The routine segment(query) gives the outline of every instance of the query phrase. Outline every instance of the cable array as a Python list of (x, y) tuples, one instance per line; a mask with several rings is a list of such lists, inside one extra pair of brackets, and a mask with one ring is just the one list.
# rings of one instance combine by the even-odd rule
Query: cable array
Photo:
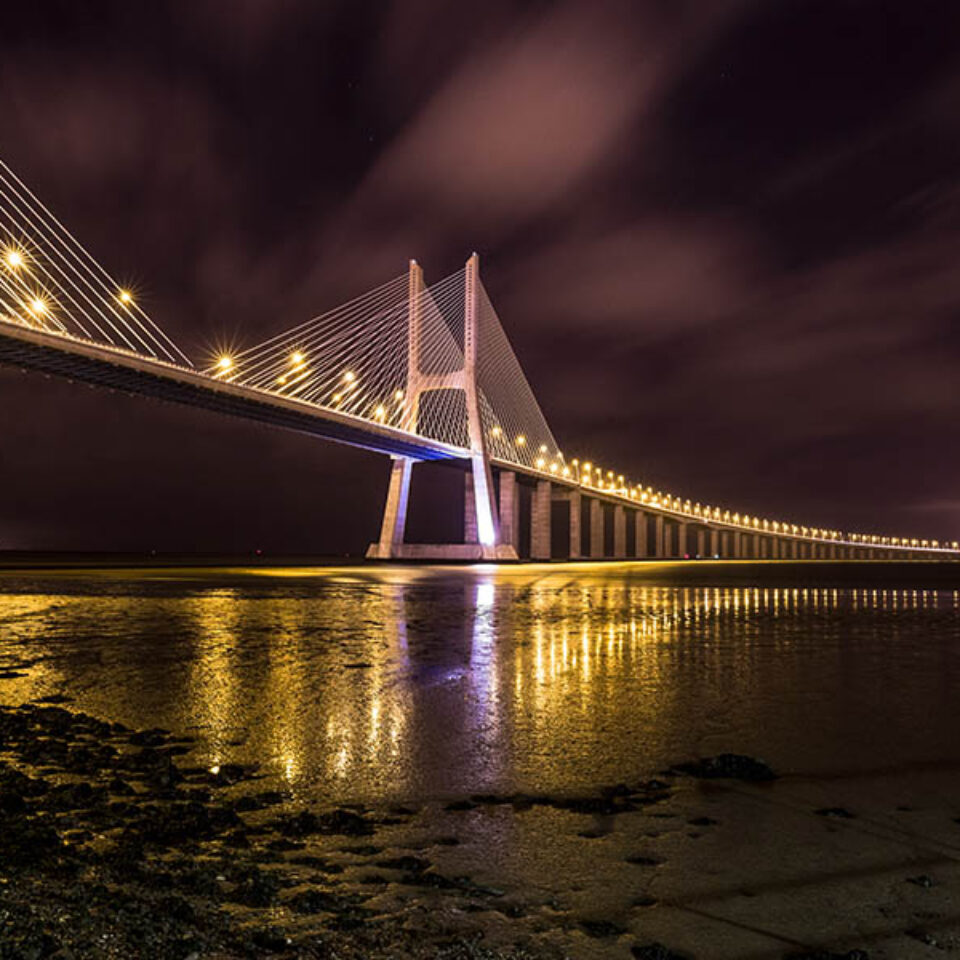
[(419, 372), (439, 378), (462, 369), (462, 351), (451, 325), (462, 324), (462, 274), (460, 270), (410, 299), (407, 275), (400, 276), (344, 304), (231, 357), (222, 357), (209, 372), (221, 379), (304, 402), (455, 445), (466, 446), (465, 417), (458, 402), (447, 390), (432, 391), (420, 397), (417, 411), (408, 396), (409, 322), (412, 310), (420, 316)]
[(14, 172), (0, 159), (0, 321), (22, 325), (47, 332), (128, 350), (148, 357), (193, 366), (186, 356), (153, 320), (139, 307), (132, 292), (119, 286)]
[(564, 466), (563, 456), (520, 365), (485, 287), (478, 283), (478, 382), (481, 406), (481, 416), (490, 454), (493, 458), (555, 473), (562, 473)]
[[(404, 275), (241, 353), (220, 359), (210, 372), (219, 378), (403, 430), (462, 448), (469, 447), (466, 396), (456, 377), (464, 367), (465, 268), (411, 296), (408, 277)], [(478, 288), (478, 389), (482, 423), (492, 457), (532, 467), (547, 456), (556, 461), (560, 453), (483, 285)], [(411, 329), (418, 331), (411, 348)]]

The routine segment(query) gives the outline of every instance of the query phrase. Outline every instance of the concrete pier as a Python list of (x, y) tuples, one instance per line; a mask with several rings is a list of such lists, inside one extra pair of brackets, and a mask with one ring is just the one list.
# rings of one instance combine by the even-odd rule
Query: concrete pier
[(582, 555), (582, 531), (581, 527), (582, 513), (582, 496), (579, 490), (570, 491), (569, 500), (569, 554), (571, 559), (579, 559)]
[(624, 505), (616, 504), (613, 511), (613, 556), (617, 559), (625, 559), (627, 554), (626, 533), (626, 511)]
[[(499, 477), (499, 508), (501, 543), (511, 546), (515, 550), (519, 550), (519, 492), (517, 486), (517, 479), (515, 471), (501, 471)], [(472, 525), (475, 526), (475, 517)]]
[(634, 520), (635, 532), (634, 546), (635, 544), (634, 555), (638, 558), (646, 558), (651, 556), (650, 547), (648, 540), (648, 518), (646, 512), (639, 510), (635, 512)]
[(604, 515), (603, 504), (597, 498), (590, 498), (589, 538), (590, 548), (589, 555), (591, 559), (601, 559), (605, 556), (604, 541)]
[(665, 558), (665, 530), (664, 517), (657, 513), (654, 517), (653, 551), (652, 554), (655, 558)]
[(549, 560), (551, 556), (551, 484), (549, 480), (538, 480), (533, 495), (531, 513), (531, 558), (535, 560)]

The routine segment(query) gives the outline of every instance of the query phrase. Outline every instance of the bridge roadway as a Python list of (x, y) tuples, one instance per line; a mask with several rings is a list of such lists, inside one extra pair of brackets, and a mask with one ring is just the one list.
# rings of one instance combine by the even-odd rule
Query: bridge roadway
[[(377, 453), (423, 461), (451, 460), (469, 467), (469, 450), (309, 403), (222, 380), (192, 369), (127, 351), (0, 320), (0, 363), (101, 387), (217, 412), (340, 442)], [(733, 557), (811, 558), (943, 556), (957, 559), (956, 551), (945, 548), (876, 545), (751, 528), (650, 503), (639, 503), (617, 492), (601, 490), (582, 484), (578, 478), (566, 478), (494, 458), (490, 464), (499, 474), (501, 524), (506, 541), (519, 544), (519, 497), (517, 481), (533, 486), (530, 555), (535, 559), (550, 558), (550, 503), (561, 499), (570, 503), (570, 558), (581, 557), (581, 501), (589, 502), (587, 557), (626, 556), (626, 519), (634, 518), (633, 557), (662, 557), (692, 555)], [(604, 547), (603, 505), (614, 512), (612, 552)], [(688, 526), (696, 535), (696, 549), (691, 550), (686, 535)], [(674, 553), (669, 543), (672, 528), (679, 530)], [(647, 517), (653, 517), (651, 535), (647, 537)], [(416, 545), (410, 545), (409, 557), (418, 556)], [(462, 559), (473, 558), (468, 543)]]
[(128, 393), (196, 407), (313, 435), (380, 453), (422, 460), (461, 459), (470, 455), (466, 450), (343, 413), (322, 408), (306, 402), (227, 382), (189, 368), (150, 358), (119, 348), (113, 348), (0, 320), (0, 363)]

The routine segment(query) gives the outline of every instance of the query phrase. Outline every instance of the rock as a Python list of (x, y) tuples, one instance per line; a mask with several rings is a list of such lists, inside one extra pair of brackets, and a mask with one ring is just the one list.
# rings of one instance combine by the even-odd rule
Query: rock
[(842, 819), (852, 819), (856, 816), (846, 809), (841, 807), (829, 807), (818, 809), (814, 811), (817, 816), (828, 817)]
[(422, 872), (408, 873), (403, 874), (400, 882), (406, 885), (426, 887), (437, 889), (462, 889), (469, 886), (469, 881), (458, 878), (451, 878), (431, 870)]
[(603, 787), (600, 792), (601, 796), (609, 798), (618, 797), (626, 797), (631, 795), (634, 791), (630, 789), (627, 785), (623, 783)]
[(280, 886), (279, 879), (272, 873), (254, 867), (246, 870), (242, 873), (232, 895), (234, 901), (250, 907), (265, 907), (272, 906), (276, 901)]
[(934, 885), (934, 881), (928, 875), (920, 875), (906, 878), (906, 882), (925, 888), (930, 888)]
[(105, 801), (107, 793), (103, 787), (93, 787), (89, 782), (80, 782), (73, 784), (66, 784), (55, 787), (44, 797), (44, 804), (62, 810), (79, 810), (88, 809)]
[(413, 873), (421, 873), (430, 867), (430, 862), (424, 859), (411, 856), (401, 856), (393, 858), (377, 861), (376, 866), (387, 869), (406, 871)]
[(857, 949), (849, 951), (845, 953), (837, 953), (822, 949), (815, 949), (815, 950), (785, 955), (784, 960), (869, 960), (869, 955), (864, 951)]
[(579, 925), (589, 937), (598, 938), (618, 937), (627, 932), (625, 928), (613, 922), (604, 920), (581, 920)]
[(231, 786), (244, 780), (252, 779), (257, 767), (247, 767), (237, 764), (222, 764), (207, 771), (209, 778), (216, 786)]
[(133, 733), (129, 738), (130, 745), (155, 747), (163, 745), (168, 739), (170, 732), (161, 728), (154, 728)]
[(634, 809), (629, 805), (624, 805), (611, 797), (588, 797), (584, 798), (564, 798), (555, 800), (553, 806), (559, 809), (564, 809), (572, 812), (595, 815), (611, 815), (629, 809)]
[(345, 809), (337, 809), (330, 813), (320, 816), (321, 832), (326, 834), (356, 836), (370, 835), (375, 831), (373, 825), (361, 816)]
[(356, 882), (363, 885), (387, 886), (390, 882), (389, 878), (381, 874), (369, 873), (361, 875), (356, 878)]
[(340, 901), (332, 895), (323, 891), (315, 889), (310, 889), (297, 894), (285, 901), (285, 905), (295, 912), (302, 914), (314, 914), (324, 912), (336, 912), (341, 906)]
[(688, 960), (687, 956), (671, 950), (659, 942), (651, 942), (651, 943), (640, 945), (632, 945), (631, 950), (632, 956), (638, 960)]
[(17, 792), (0, 792), (0, 816), (7, 816), (24, 813), (27, 808), (24, 798)]
[(257, 950), (275, 953), (284, 952), (293, 943), (283, 930), (275, 927), (267, 927), (254, 932), (251, 937), (251, 943)]
[(0, 831), (0, 862), (6, 867), (32, 867), (62, 851), (63, 844), (56, 830), (50, 825), (20, 817), (4, 820), (3, 827)]
[(696, 761), (677, 765), (672, 769), (701, 779), (736, 779), (744, 781), (759, 782), (771, 781), (777, 778), (776, 773), (763, 761), (744, 755), (726, 753), (713, 757), (703, 758)]
[(923, 928), (915, 927), (905, 931), (906, 935), (928, 946), (938, 949), (943, 950), (947, 949), (946, 945), (940, 941), (932, 934)]
[(283, 837), (268, 841), (267, 848), (270, 850), (282, 852), (302, 849), (307, 845), (302, 841), (294, 840)]
[(274, 822), (271, 826), (287, 837), (301, 837), (320, 832), (320, 821), (316, 815), (308, 811), (304, 811), (298, 814), (284, 817)]
[(244, 826), (243, 822), (236, 813), (228, 808), (206, 806), (196, 802), (173, 803), (165, 807), (153, 805), (142, 808), (142, 819), (131, 827), (143, 841), (163, 845), (168, 845), (189, 840), (210, 839)]

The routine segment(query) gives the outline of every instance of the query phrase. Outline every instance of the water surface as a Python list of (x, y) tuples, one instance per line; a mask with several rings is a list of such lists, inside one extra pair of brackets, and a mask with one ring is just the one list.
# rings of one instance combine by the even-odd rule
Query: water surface
[(757, 755), (784, 772), (829, 776), (960, 761), (960, 594), (957, 590), (682, 584), (642, 563), (504, 568), (395, 567), (13, 571), (0, 574), (0, 671), (20, 663), (23, 676), (0, 681), (0, 701), (14, 703), (42, 695), (67, 694), (81, 710), (139, 727), (160, 726), (198, 736), (201, 760), (252, 762), (303, 797), (358, 801), (430, 799), (483, 791), (577, 791), (644, 775), (689, 757), (729, 750)]

